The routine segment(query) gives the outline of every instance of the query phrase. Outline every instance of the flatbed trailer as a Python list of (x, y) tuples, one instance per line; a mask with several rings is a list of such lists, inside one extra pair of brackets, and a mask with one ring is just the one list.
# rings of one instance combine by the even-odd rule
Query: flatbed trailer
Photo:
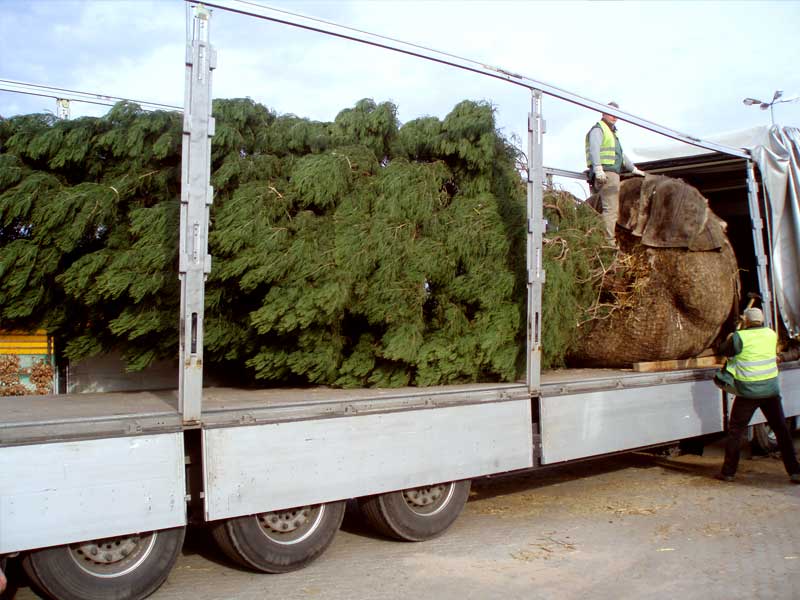
[[(424, 388), (338, 390), (329, 388), (254, 390), (205, 388), (202, 423), (188, 426), (181, 420), (177, 390), (45, 396), (0, 399), (0, 553), (28, 552), (26, 560), (60, 550), (76, 563), (107, 540), (129, 546), (140, 544), (144, 533), (181, 531), (191, 521), (212, 525), (260, 515), (291, 520), (297, 507), (331, 506), (350, 498), (374, 499), (417, 490), (432, 497), (448, 485), (477, 477), (559, 464), (622, 451), (645, 448), (724, 431), (727, 400), (711, 381), (711, 369), (644, 374), (613, 370), (569, 370), (543, 375), (540, 395), (531, 398), (525, 384), (478, 384)], [(114, 585), (115, 579), (97, 579), (108, 571), (152, 583), (154, 571), (113, 552), (84, 570), (92, 580)], [(781, 370), (787, 416), (800, 414), (800, 366)], [(465, 502), (440, 502), (441, 495), (421, 502), (432, 502), (451, 524)], [(42, 586), (53, 598), (73, 598), (48, 579), (56, 575), (40, 565)], [(180, 543), (152, 545), (166, 557), (177, 557)], [(430, 531), (394, 534), (405, 539), (428, 538), (447, 527)], [(95, 586), (82, 590), (82, 597), (102, 597), (107, 588)], [(313, 527), (307, 533), (324, 535), (325, 546), (333, 537), (329, 531)], [(306, 550), (296, 562), (304, 563), (317, 555)], [(272, 564), (251, 566), (271, 571), (281, 570)], [(169, 568), (155, 573), (161, 582)], [(428, 517), (417, 513), (421, 526)]]
[[(528, 190), (529, 258), (527, 376), (525, 381), (413, 388), (344, 390), (323, 387), (290, 389), (202, 388), (203, 281), (210, 268), (206, 243), (210, 198), (208, 157), (214, 122), (210, 115), (210, 79), (216, 61), (208, 39), (208, 11), (195, 8), (188, 47), (181, 230), (181, 354), (178, 389), (0, 399), (0, 556), (20, 556), (34, 584), (56, 600), (116, 598), (139, 599), (149, 595), (165, 580), (180, 551), (187, 524), (206, 524), (225, 553), (245, 567), (276, 573), (303, 567), (318, 557), (333, 540), (347, 500), (357, 498), (368, 521), (383, 535), (418, 542), (443, 533), (463, 508), (473, 478), (566, 463), (612, 453), (652, 447), (724, 432), (729, 398), (712, 383), (712, 368), (648, 373), (607, 369), (540, 371), (543, 216), (541, 190), (543, 181), (541, 97), (544, 92), (591, 109), (617, 110), (499, 69), (468, 67), (472, 70), (530, 89)], [(715, 152), (728, 153), (746, 165), (745, 217), (754, 227), (764, 227), (747, 151), (685, 138)], [(800, 415), (800, 366), (783, 364), (781, 374), (787, 415)], [(762, 228), (753, 234), (755, 286), (770, 303), (769, 273), (763, 266)], [(622, 112), (619, 117), (677, 139), (687, 137)]]
[[(325, 387), (298, 388), (248, 389), (217, 387), (205, 388), (202, 429), (291, 422), (407, 411), (414, 411), (522, 400), (531, 400), (533, 421), (556, 426), (554, 414), (582, 410), (575, 407), (591, 403), (596, 405), (596, 418), (606, 411), (613, 411), (612, 402), (634, 397), (641, 399), (643, 390), (660, 386), (671, 395), (695, 395), (697, 390), (707, 397), (717, 399), (718, 391), (711, 381), (713, 370), (705, 368), (649, 373), (639, 373), (622, 369), (564, 369), (543, 373), (540, 395), (531, 398), (524, 383), (483, 383), (427, 387), (338, 389)], [(178, 407), (178, 391), (172, 390), (63, 394), (55, 396), (0, 397), (0, 447), (42, 442), (81, 440), (112, 436), (168, 433), (194, 429), (184, 427)], [(784, 389), (793, 389), (797, 364), (783, 366)], [(623, 450), (671, 440), (662, 436), (657, 439), (615, 448), (609, 451)], [(632, 409), (629, 423), (619, 423), (631, 428), (645, 416)], [(603, 454), (603, 445), (587, 448), (583, 456)], [(795, 407), (791, 393), (787, 393), (786, 406)], [(553, 454), (544, 459), (544, 463), (558, 462)], [(611, 429), (610, 424), (598, 421), (597, 425)], [(699, 431), (694, 435), (702, 435), (713, 431)], [(659, 401), (661, 406), (669, 406), (669, 402)]]
[[(326, 388), (247, 390), (228, 388), (205, 388), (203, 419), (199, 426), (186, 427), (179, 412), (177, 390), (62, 395), (0, 398), (0, 520), (3, 554), (142, 530), (186, 525), (185, 499), (190, 501), (183, 457), (202, 457), (186, 471), (204, 482), (201, 520), (210, 521), (421, 486), (555, 464), (723, 432), (727, 405), (707, 369), (646, 373), (607, 369), (581, 369), (544, 373), (540, 395), (532, 398), (524, 384), (478, 384), (416, 388), (343, 390)], [(781, 374), (786, 415), (800, 415), (800, 365), (788, 365)], [(154, 508), (167, 497), (161, 511)]]

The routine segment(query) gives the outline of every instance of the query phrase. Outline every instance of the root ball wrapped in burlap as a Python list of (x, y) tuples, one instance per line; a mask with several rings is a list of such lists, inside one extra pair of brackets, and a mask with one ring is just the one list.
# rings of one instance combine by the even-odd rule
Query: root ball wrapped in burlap
[(732, 247), (724, 233), (725, 225), (707, 206), (707, 201), (693, 188), (682, 181), (663, 177), (624, 181), (621, 188), (617, 240), (621, 250), (604, 276), (599, 296), (590, 321), (582, 324), (578, 343), (570, 354), (570, 362), (577, 365), (604, 367), (625, 367), (636, 362), (678, 359), (694, 357), (713, 345), (735, 312), (739, 296), (738, 267)]

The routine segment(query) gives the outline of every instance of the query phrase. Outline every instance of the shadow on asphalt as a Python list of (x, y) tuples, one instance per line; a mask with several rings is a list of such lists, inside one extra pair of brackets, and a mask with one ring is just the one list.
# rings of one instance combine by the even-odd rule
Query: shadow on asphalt
[(198, 555), (211, 562), (242, 572), (254, 572), (246, 568), (230, 559), (219, 547), (213, 538), (210, 529), (206, 526), (201, 525), (197, 526), (190, 525), (187, 530), (185, 539), (181, 554), (184, 556)]
[[(696, 477), (700, 480), (708, 480), (709, 484), (724, 484), (714, 478), (722, 464), (724, 452), (724, 437), (716, 435), (704, 446), (692, 446), (695, 451), (676, 453), (677, 446), (666, 446), (658, 449), (630, 452), (541, 467), (535, 470), (496, 475), (473, 480), (470, 502), (493, 498), (516, 492), (537, 490), (561, 483), (632, 468), (647, 469), (655, 467)], [(789, 486), (779, 455), (760, 455), (752, 451), (748, 444), (744, 442), (741, 455), (739, 473), (734, 484), (746, 484), (756, 487), (785, 489), (789, 493), (796, 492), (800, 486)], [(799, 436), (795, 434), (795, 445), (798, 445)], [(780, 472), (773, 472), (777, 466)]]
[(664, 458), (655, 453), (638, 452), (621, 454), (607, 457), (588, 459), (578, 462), (541, 467), (533, 471), (512, 473), (490, 476), (474, 480), (469, 501), (483, 500), (521, 491), (530, 491), (574, 480), (633, 468), (644, 469), (661, 466), (659, 462)]
[(358, 501), (353, 499), (348, 501), (344, 518), (341, 528), (342, 530), (352, 534), (378, 540), (389, 540), (396, 541), (375, 532), (368, 524), (358, 504)]

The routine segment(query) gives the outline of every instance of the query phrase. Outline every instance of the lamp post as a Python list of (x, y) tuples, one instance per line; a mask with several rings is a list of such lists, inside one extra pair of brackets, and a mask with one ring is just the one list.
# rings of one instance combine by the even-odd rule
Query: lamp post
[(792, 102), (800, 100), (800, 96), (796, 96), (789, 98), (783, 98), (783, 90), (778, 90), (774, 93), (772, 101), (766, 102), (756, 99), (748, 97), (743, 100), (743, 103), (748, 106), (759, 105), (762, 110), (770, 109), (771, 120), (771, 124), (774, 125), (774, 111), (773, 107), (775, 104)]

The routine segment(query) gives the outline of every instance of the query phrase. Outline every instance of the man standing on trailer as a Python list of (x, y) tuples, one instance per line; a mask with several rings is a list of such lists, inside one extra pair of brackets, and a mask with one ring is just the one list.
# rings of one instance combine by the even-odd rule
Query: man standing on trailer
[[(619, 206), (620, 176), (623, 167), (634, 175), (645, 176), (644, 172), (638, 169), (622, 150), (616, 131), (617, 118), (611, 115), (603, 113), (601, 120), (590, 129), (585, 138), (585, 147), (587, 166), (589, 170), (589, 180), (592, 193), (600, 193), (600, 203), (602, 210), (602, 216), (607, 232), (607, 237), (612, 245), (616, 246), (615, 231)], [(608, 105), (619, 109), (618, 104), (612, 101)]]
[(722, 354), (729, 358), (726, 369), (732, 373), (737, 393), (730, 414), (724, 461), (720, 472), (715, 478), (728, 482), (733, 481), (738, 467), (742, 437), (756, 409), (760, 408), (776, 436), (784, 465), (792, 483), (800, 484), (800, 468), (782, 407), (778, 376), (777, 355), (777, 334), (772, 329), (765, 327), (763, 313), (759, 308), (749, 308), (744, 311), (744, 328), (731, 334), (720, 347)]

